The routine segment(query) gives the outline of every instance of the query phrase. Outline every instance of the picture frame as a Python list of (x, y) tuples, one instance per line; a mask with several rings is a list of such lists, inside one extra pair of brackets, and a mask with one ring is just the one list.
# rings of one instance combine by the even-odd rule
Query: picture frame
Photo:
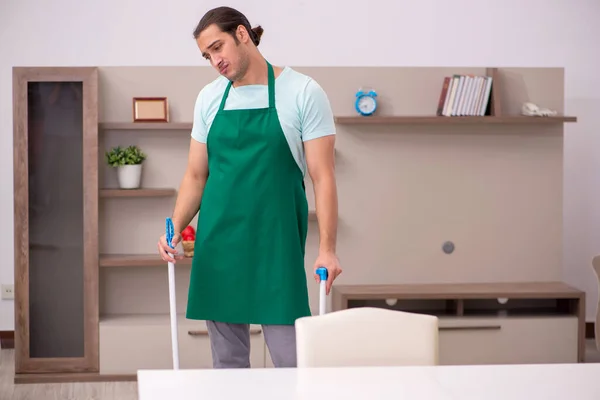
[(169, 114), (168, 101), (166, 97), (133, 97), (133, 122), (169, 122)]

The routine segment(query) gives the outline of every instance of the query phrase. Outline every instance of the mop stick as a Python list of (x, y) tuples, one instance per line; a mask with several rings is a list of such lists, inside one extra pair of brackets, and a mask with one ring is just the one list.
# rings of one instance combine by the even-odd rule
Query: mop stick
[[(179, 368), (178, 334), (177, 325), (176, 300), (174, 262), (168, 262), (168, 274), (169, 290), (170, 312), (171, 334), (173, 365), (173, 369), (178, 370)], [(171, 218), (166, 218), (166, 239), (169, 246), (173, 248), (172, 242), (174, 234), (174, 228)]]
[(326, 312), (326, 288), (328, 273), (327, 269), (323, 267), (319, 267), (316, 271), (320, 278), (320, 296), (319, 298), (320, 302), (319, 309), (319, 315), (324, 315)]

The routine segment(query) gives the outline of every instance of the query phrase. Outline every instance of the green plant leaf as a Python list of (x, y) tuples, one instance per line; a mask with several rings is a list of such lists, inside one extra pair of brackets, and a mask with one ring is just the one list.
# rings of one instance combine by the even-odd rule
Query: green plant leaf
[(136, 165), (141, 164), (147, 159), (147, 155), (140, 150), (137, 146), (132, 145), (125, 148), (118, 146), (114, 147), (105, 153), (106, 163), (112, 167), (117, 167), (125, 165)]

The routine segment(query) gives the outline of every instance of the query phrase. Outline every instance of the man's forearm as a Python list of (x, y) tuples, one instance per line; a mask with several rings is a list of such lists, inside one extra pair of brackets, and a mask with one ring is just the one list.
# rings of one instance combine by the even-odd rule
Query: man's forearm
[(206, 182), (206, 177), (196, 177), (190, 173), (186, 173), (183, 178), (180, 187), (175, 207), (172, 218), (175, 232), (180, 233), (191, 221), (198, 211)]
[(333, 173), (326, 176), (320, 177), (318, 181), (314, 182), (315, 198), (316, 207), (320, 236), (319, 253), (336, 253), (338, 214), (338, 201), (335, 175)]

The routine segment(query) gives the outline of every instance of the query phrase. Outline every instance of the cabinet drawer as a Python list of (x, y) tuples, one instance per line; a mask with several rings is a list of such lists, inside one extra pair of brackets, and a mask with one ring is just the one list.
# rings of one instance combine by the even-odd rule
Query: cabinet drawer
[(439, 343), (440, 365), (490, 364), (541, 363), (577, 363), (578, 339), (578, 319), (574, 316), (553, 316), (551, 317), (496, 317), (484, 318), (474, 317), (440, 318)]
[[(169, 316), (139, 316), (117, 316), (103, 319), (100, 324), (100, 374), (136, 374), (138, 369), (172, 369), (172, 359), (170, 321)], [(212, 356), (210, 342), (205, 323), (201, 321), (190, 321), (181, 316), (178, 320), (178, 336), (180, 369), (212, 368)], [(265, 359), (263, 336), (260, 327), (251, 326), (251, 361), (252, 367), (264, 367)]]

